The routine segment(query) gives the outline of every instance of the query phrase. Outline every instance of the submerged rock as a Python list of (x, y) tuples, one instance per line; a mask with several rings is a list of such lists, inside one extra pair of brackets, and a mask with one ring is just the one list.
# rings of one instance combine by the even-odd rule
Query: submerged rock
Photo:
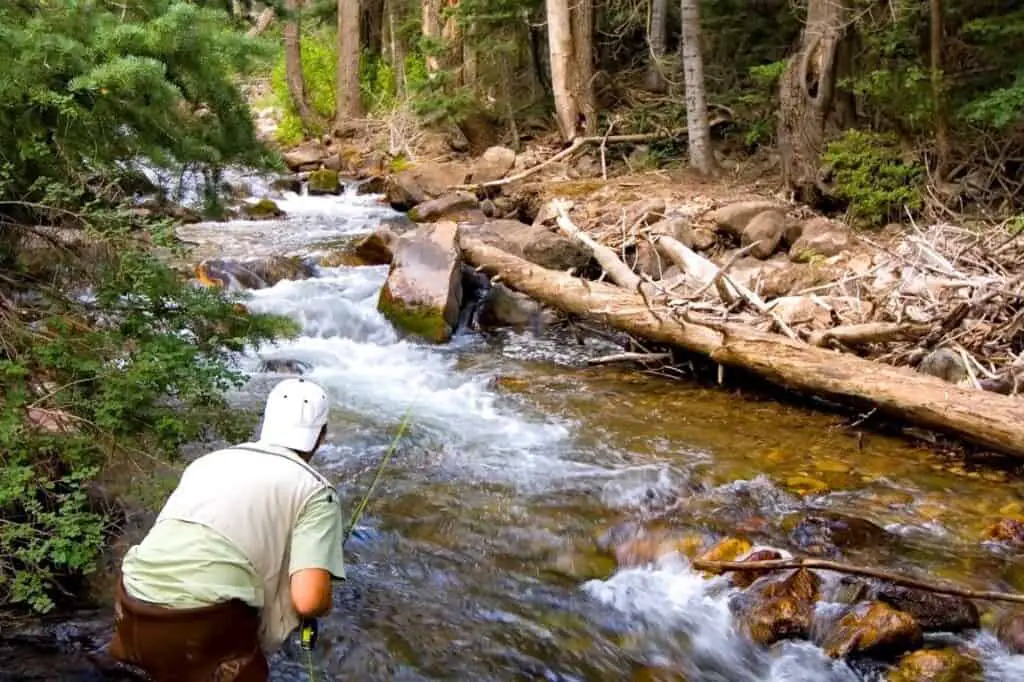
[(841, 618), (825, 638), (823, 649), (832, 658), (862, 655), (880, 659), (898, 655), (921, 646), (923, 639), (921, 627), (910, 614), (897, 610), (882, 602), (876, 601), (858, 605)]
[(313, 266), (300, 257), (271, 256), (248, 261), (242, 261), (215, 259), (204, 260), (196, 266), (195, 273), (200, 285), (225, 288), (232, 284), (245, 289), (260, 289), (272, 286), (282, 280), (303, 280), (314, 276)]
[(259, 368), (259, 372), (303, 375), (309, 372), (313, 368), (309, 363), (293, 359), (285, 358), (273, 358), (269, 359), (264, 359)]
[(1012, 654), (1024, 654), (1024, 608), (1016, 608), (1000, 616), (997, 620), (993, 631), (997, 637)]
[(781, 640), (795, 638), (803, 639), (809, 636), (816, 602), (819, 595), (821, 580), (815, 573), (806, 569), (798, 569), (784, 579), (769, 583), (744, 594), (733, 601), (732, 608), (738, 612), (742, 630), (755, 642), (763, 646), (769, 646)]
[(895, 669), (886, 675), (885, 682), (982, 682), (984, 678), (982, 665), (978, 660), (953, 648), (927, 649), (915, 651), (901, 658)]
[[(771, 571), (760, 569), (761, 570), (740, 571), (730, 572), (730, 581), (735, 587), (745, 588), (750, 586), (759, 578), (764, 575), (771, 573)], [(741, 560), (742, 563), (778, 560), (783, 558), (782, 552), (772, 549), (763, 549), (752, 552)]]
[(820, 556), (837, 556), (842, 548), (881, 547), (895, 539), (888, 531), (867, 520), (832, 512), (820, 512), (812, 515), (796, 518), (790, 530), (790, 540), (802, 550), (810, 554)]
[(540, 304), (524, 294), (512, 290), (500, 283), (490, 285), (476, 312), (476, 327), (481, 328), (511, 327), (521, 329), (538, 325), (543, 308)]
[(378, 300), (378, 310), (398, 328), (434, 343), (443, 343), (450, 339), (457, 325), (461, 301), (461, 257), (458, 245), (459, 230), (455, 223), (443, 222), (424, 226), (397, 239), (388, 276)]

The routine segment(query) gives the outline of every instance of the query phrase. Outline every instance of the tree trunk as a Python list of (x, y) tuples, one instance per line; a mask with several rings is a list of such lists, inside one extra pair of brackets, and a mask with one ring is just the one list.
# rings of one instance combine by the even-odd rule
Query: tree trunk
[(551, 81), (558, 125), (564, 140), (569, 141), (577, 135), (577, 123), (580, 113), (575, 96), (576, 92), (572, 27), (570, 19), (569, 0), (546, 0), (551, 74)]
[(702, 57), (699, 0), (681, 0), (682, 30), (682, 66), (684, 74), (690, 165), (702, 174), (711, 175), (716, 171), (716, 163), (711, 145)]
[(360, 32), (363, 47), (369, 54), (376, 55), (382, 54), (384, 50), (384, 8), (385, 0), (360, 0), (361, 9)]
[(403, 40), (397, 29), (402, 15), (395, 6), (396, 2), (401, 2), (401, 0), (386, 0), (385, 7), (385, 16), (387, 32), (388, 48), (394, 81), (396, 97), (402, 98), (406, 95), (407, 89), (405, 66), (406, 52)]
[(335, 129), (344, 130), (349, 120), (362, 117), (362, 108), (359, 77), (360, 65), (360, 27), (361, 17), (359, 0), (338, 0), (338, 43), (336, 85), (336, 114)]
[(668, 0), (652, 0), (651, 7), (650, 24), (648, 28), (649, 63), (645, 83), (646, 88), (653, 92), (666, 92), (667, 82), (664, 73), (664, 59), (666, 52), (666, 33), (668, 14)]
[[(463, 60), (463, 37), (461, 28), (455, 16), (449, 11), (442, 30), (442, 39), (445, 45), (444, 51), (445, 57), (443, 67), (446, 71), (453, 72), (453, 83), (455, 87), (461, 87), (464, 83), (464, 77), (462, 72)], [(458, 0), (445, 0), (449, 10), (454, 10), (458, 4)]]
[(930, 63), (937, 159), (937, 173), (941, 180), (948, 167), (950, 153), (949, 126), (948, 114), (946, 108), (943, 77), (943, 58), (944, 14), (941, 0), (930, 0)]
[(422, 0), (422, 13), (421, 32), (423, 37), (427, 39), (430, 44), (429, 53), (426, 58), (427, 73), (432, 75), (438, 72), (440, 68), (440, 61), (436, 53), (437, 44), (441, 39), (441, 25), (440, 16), (442, 0)]
[(314, 132), (320, 129), (320, 122), (311, 107), (306, 93), (302, 62), (300, 28), (300, 18), (301, 0), (286, 0), (285, 7), (288, 13), (288, 17), (283, 28), (283, 39), (285, 58), (286, 81), (291, 99), (305, 131)]
[(594, 61), (593, 54), (594, 8), (593, 0), (572, 0), (571, 10), (572, 34), (575, 73), (573, 81), (579, 117), (577, 128), (581, 128), (584, 135), (593, 135), (597, 133), (598, 121), (597, 108), (594, 90)]
[[(477, 79), (479, 63), (479, 57), (477, 45), (477, 40), (479, 40), (478, 28), (475, 24), (471, 24), (468, 31), (468, 35), (463, 36), (462, 47), (462, 81), (465, 86), (471, 90), (475, 90)], [(506, 82), (506, 87), (510, 86), (512, 82)]]
[(593, 318), (636, 336), (705, 355), (721, 365), (741, 368), (786, 388), (846, 402), (857, 407), (870, 406), (911, 423), (944, 432), (992, 450), (1024, 458), (1024, 404), (1019, 399), (963, 388), (905, 368), (899, 368), (815, 347), (740, 325), (693, 319), (683, 322), (672, 318), (662, 306), (653, 313), (640, 295), (608, 283), (584, 281), (565, 273), (544, 269), (516, 256), (467, 236), (460, 239), (465, 260), (490, 276), (499, 276), (503, 283), (543, 303), (573, 314)]
[(835, 108), (836, 82), (840, 75), (838, 66), (842, 45), (846, 38), (848, 15), (846, 0), (809, 0), (807, 19), (799, 52), (790, 58), (780, 82), (780, 117), (778, 136), (784, 184), (800, 199), (812, 203), (824, 192), (820, 175), (820, 158), (824, 148), (828, 124)]

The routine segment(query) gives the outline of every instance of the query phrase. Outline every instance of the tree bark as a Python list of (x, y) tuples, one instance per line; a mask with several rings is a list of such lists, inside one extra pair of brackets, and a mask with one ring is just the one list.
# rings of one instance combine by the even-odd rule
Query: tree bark
[(298, 116), (305, 130), (311, 132), (319, 130), (320, 122), (310, 106), (306, 92), (302, 62), (300, 28), (300, 20), (301, 0), (286, 0), (285, 7), (288, 13), (288, 17), (283, 28), (283, 40), (285, 56), (285, 64), (286, 80), (290, 96)]
[(360, 29), (361, 17), (359, 0), (338, 0), (337, 8), (338, 16), (338, 39), (336, 86), (336, 115), (335, 128), (342, 131), (351, 119), (360, 118), (363, 112), (362, 108), (359, 77), (360, 65)]
[(820, 161), (826, 140), (827, 126), (835, 108), (836, 82), (840, 75), (838, 66), (842, 45), (846, 38), (849, 15), (845, 0), (810, 0), (800, 51), (790, 58), (780, 82), (780, 117), (778, 136), (784, 185), (800, 199), (812, 203), (824, 192), (820, 175)]
[(664, 73), (664, 65), (663, 61), (666, 53), (666, 34), (668, 14), (668, 0), (651, 0), (651, 7), (650, 24), (648, 28), (649, 63), (645, 81), (646, 88), (651, 91), (660, 93), (666, 91), (667, 83)]
[(690, 165), (704, 175), (711, 175), (717, 170), (710, 139), (710, 128), (708, 119), (702, 57), (699, 0), (681, 0), (682, 30), (682, 65), (684, 77), (689, 146), (689, 155)]
[(725, 324), (692, 316), (684, 320), (675, 319), (664, 306), (649, 307), (643, 297), (611, 284), (584, 281), (564, 273), (548, 270), (466, 235), (460, 242), (466, 261), (491, 276), (499, 276), (504, 284), (565, 312), (596, 319), (641, 338), (676, 346), (708, 356), (718, 364), (741, 368), (787, 388), (837, 400), (860, 407), (869, 406), (906, 421), (952, 435), (985, 448), (1024, 458), (1024, 404), (1018, 399), (962, 388), (905, 368), (899, 368), (814, 347), (737, 324)]
[[(449, 13), (444, 23), (441, 35), (445, 46), (443, 68), (448, 71), (452, 72), (454, 87), (461, 87), (464, 83), (464, 75), (462, 70), (463, 62), (463, 33), (455, 16)], [(446, 0), (446, 6), (453, 11), (458, 5), (458, 0)]]
[(423, 37), (429, 40), (431, 44), (430, 53), (426, 58), (427, 70), (429, 74), (436, 74), (440, 69), (440, 60), (434, 52), (437, 44), (441, 39), (441, 25), (440, 16), (442, 0), (422, 0), (422, 11), (421, 32)]
[(573, 81), (575, 89), (574, 95), (576, 100), (580, 119), (577, 127), (586, 135), (593, 135), (597, 133), (598, 125), (597, 107), (593, 84), (594, 76), (593, 42), (594, 22), (594, 0), (572, 0), (571, 10), (572, 34), (575, 73)]
[(950, 152), (950, 139), (948, 114), (946, 106), (943, 77), (943, 64), (944, 16), (942, 0), (930, 0), (930, 64), (937, 160), (937, 173), (942, 179), (948, 167)]
[(551, 81), (558, 125), (564, 141), (571, 141), (577, 134), (577, 119), (580, 114), (574, 94), (577, 89), (574, 82), (574, 57), (572, 27), (570, 17), (569, 0), (546, 0), (550, 59)]
[(395, 83), (395, 94), (400, 98), (404, 97), (407, 91), (405, 66), (406, 52), (404, 42), (396, 27), (403, 16), (394, 5), (401, 0), (386, 0), (385, 13), (387, 28), (388, 49)]

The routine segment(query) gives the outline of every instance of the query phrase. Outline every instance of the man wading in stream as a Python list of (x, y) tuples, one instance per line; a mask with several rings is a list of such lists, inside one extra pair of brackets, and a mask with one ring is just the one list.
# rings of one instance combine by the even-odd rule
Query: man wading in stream
[(144, 669), (155, 682), (265, 682), (269, 674), (265, 654), (278, 648), (303, 619), (316, 619), (331, 609), (331, 576), (344, 579), (342, 515), (334, 487), (307, 463), (324, 441), (330, 401), (322, 387), (303, 379), (288, 379), (278, 384), (268, 395), (259, 442), (239, 445), (202, 456), (188, 466), (146, 538), (125, 555), (116, 602), (114, 636), (109, 648), (112, 657)]

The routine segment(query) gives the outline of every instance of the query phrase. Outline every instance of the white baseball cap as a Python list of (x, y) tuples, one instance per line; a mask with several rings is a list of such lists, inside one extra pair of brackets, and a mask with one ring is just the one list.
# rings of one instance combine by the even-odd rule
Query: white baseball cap
[(322, 428), (327, 423), (330, 404), (329, 396), (320, 385), (303, 378), (294, 378), (281, 381), (272, 390), (267, 398), (259, 441), (301, 452), (311, 452), (315, 446)]

